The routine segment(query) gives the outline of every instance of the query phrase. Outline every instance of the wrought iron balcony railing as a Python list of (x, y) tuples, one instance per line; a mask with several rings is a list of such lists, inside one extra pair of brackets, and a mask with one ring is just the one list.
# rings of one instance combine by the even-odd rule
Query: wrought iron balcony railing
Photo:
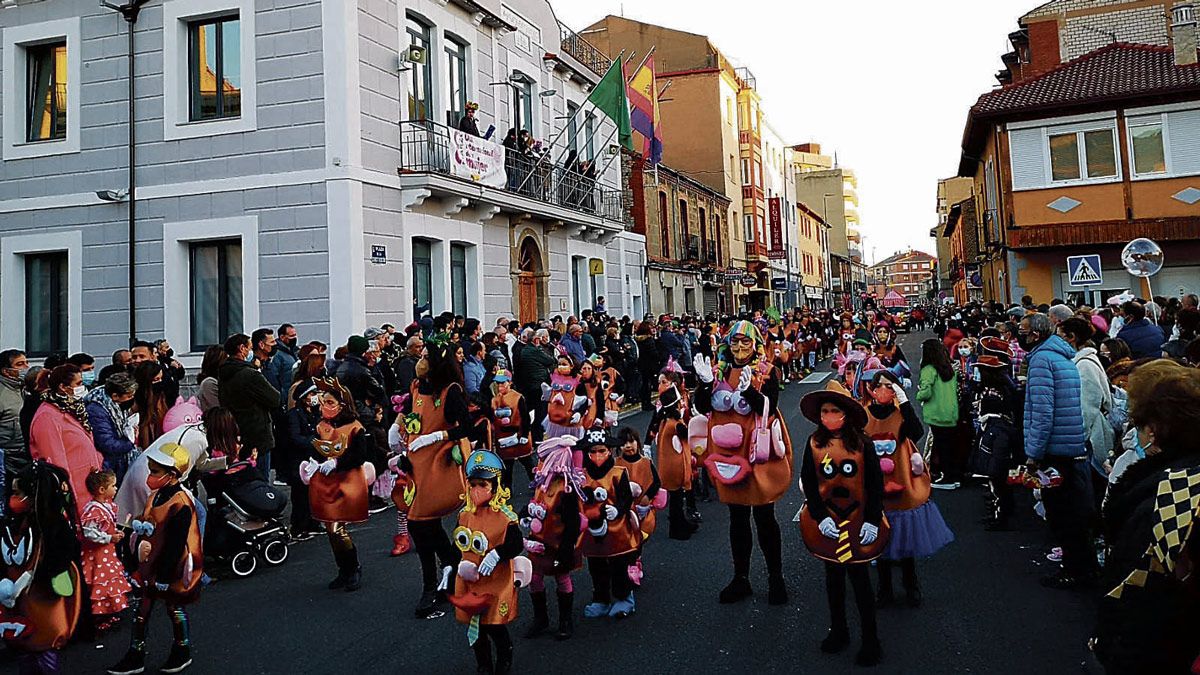
[(562, 51), (567, 54), (598, 75), (604, 75), (612, 64), (611, 59), (581, 36), (560, 22), (560, 41)]

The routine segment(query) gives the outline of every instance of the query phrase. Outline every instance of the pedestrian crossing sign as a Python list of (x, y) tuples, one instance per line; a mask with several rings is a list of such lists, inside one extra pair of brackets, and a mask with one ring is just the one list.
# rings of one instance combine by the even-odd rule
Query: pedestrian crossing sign
[(1074, 286), (1098, 286), (1103, 284), (1101, 263), (1099, 254), (1068, 256), (1068, 263), (1069, 285)]

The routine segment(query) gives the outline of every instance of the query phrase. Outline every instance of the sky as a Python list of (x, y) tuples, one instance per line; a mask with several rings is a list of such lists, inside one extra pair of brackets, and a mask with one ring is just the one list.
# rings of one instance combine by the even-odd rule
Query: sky
[(936, 223), (936, 181), (956, 174), (967, 111), (979, 96), (998, 85), (993, 75), (1002, 68), (1001, 55), (1010, 50), (1006, 36), (1017, 28), (1017, 18), (1041, 4), (1043, 0), (915, 0), (911, 2), (822, 0), (739, 0), (735, 3), (710, 0), (550, 0), (558, 19), (578, 31), (609, 14), (706, 35), (731, 60), (753, 71), (768, 119), (789, 144), (819, 142), (825, 154), (837, 153), (839, 163), (857, 173), (865, 253), (869, 263), (910, 247), (936, 253), (928, 232)]

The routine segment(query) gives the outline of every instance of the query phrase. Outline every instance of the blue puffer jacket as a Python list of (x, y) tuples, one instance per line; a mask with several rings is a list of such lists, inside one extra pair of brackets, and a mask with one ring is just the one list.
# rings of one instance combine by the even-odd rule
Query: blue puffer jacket
[(1116, 336), (1127, 343), (1134, 359), (1147, 358), (1156, 358), (1162, 356), (1162, 346), (1166, 340), (1160, 327), (1144, 318), (1133, 322), (1126, 323)]
[(1040, 460), (1047, 456), (1062, 457), (1080, 457), (1086, 454), (1084, 426), (1081, 405), (1081, 378), (1073, 360), (1076, 350), (1055, 334), (1027, 355), (1028, 376), (1024, 408), (1024, 434), (1025, 453), (1030, 459)]

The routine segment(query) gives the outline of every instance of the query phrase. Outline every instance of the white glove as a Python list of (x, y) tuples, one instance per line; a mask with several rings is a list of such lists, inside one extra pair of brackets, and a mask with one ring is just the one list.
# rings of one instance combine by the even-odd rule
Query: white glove
[(640, 505), (635, 507), (636, 512), (640, 520), (643, 520), (647, 517), (651, 510), (651, 507), (648, 505)]
[(877, 540), (879, 530), (877, 526), (865, 521), (861, 527), (860, 534), (861, 532), (860, 543), (864, 546), (870, 545)]
[(751, 367), (747, 366), (741, 369), (737, 389), (738, 392), (744, 392), (749, 389), (752, 382), (753, 373)]
[(909, 401), (908, 397), (903, 387), (893, 382), (891, 386), (895, 393), (897, 404), (902, 405)]
[(331, 458), (321, 463), (318, 470), (323, 474), (327, 476), (336, 469), (337, 464), (337, 460)]
[(389, 428), (388, 433), (388, 447), (394, 452), (401, 452), (403, 448), (403, 436), (398, 422), (394, 422)]
[(505, 449), (513, 447), (520, 444), (521, 440), (518, 435), (514, 435), (500, 439), (498, 443), (498, 446)]
[(621, 398), (620, 394), (614, 392), (614, 393), (609, 394), (609, 399), (613, 401), (617, 401)]
[(489, 551), (478, 566), (479, 575), (486, 577), (491, 575), (497, 565), (500, 561), (500, 556), (495, 549)]
[(647, 444), (643, 446), (642, 451), (642, 455), (647, 458), (653, 458), (653, 447)]
[(542, 396), (542, 401), (548, 401), (550, 397), (551, 389), (550, 385), (544, 382), (541, 384)]
[(582, 418), (580, 413), (576, 412), (570, 419), (570, 425), (576, 425), (580, 423)]
[(696, 354), (693, 360), (693, 367), (698, 378), (703, 382), (707, 384), (712, 383), (714, 379), (711, 359), (701, 354)]
[(831, 517), (827, 517), (819, 523), (819, 529), (822, 534), (828, 538), (836, 540), (839, 535), (839, 531), (837, 525)]
[(605, 511), (607, 521), (613, 521), (617, 518), (619, 513), (616, 507), (610, 504), (605, 506)]
[(908, 378), (903, 378), (902, 383), (902, 384), (905, 389), (912, 388), (912, 380)]
[(444, 431), (438, 431), (427, 434), (424, 434), (417, 437), (410, 443), (408, 448), (409, 452), (414, 452), (444, 440), (446, 435)]

